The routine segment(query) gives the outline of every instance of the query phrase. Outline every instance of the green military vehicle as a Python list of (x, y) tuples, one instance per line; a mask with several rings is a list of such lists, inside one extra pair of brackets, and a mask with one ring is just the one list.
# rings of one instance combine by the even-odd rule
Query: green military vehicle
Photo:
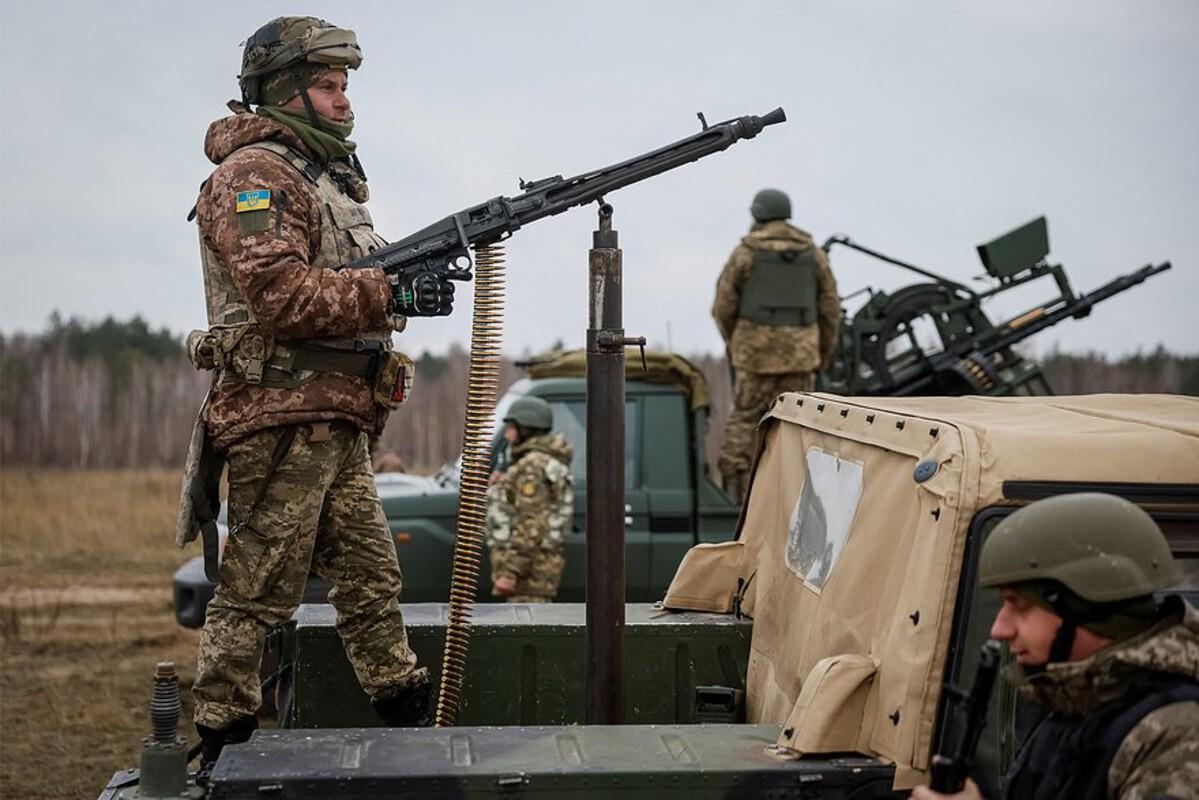
[[(951, 750), (963, 727), (944, 684), (969, 684), (998, 604), (997, 592), (976, 586), (979, 548), (999, 520), (1035, 498), (1083, 490), (1116, 493), (1141, 505), (1160, 523), (1185, 572), (1178, 591), (1195, 603), (1199, 586), (1199, 399), (1166, 396), (850, 398), (814, 393), (781, 395), (765, 418), (747, 501), (732, 541), (697, 544), (686, 554), (661, 604), (625, 607), (622, 725), (590, 725), (583, 691), (585, 614), (583, 605), (477, 607), (455, 728), (380, 729), (337, 640), (328, 606), (303, 606), (279, 644), (284, 702), (278, 730), (259, 730), (246, 745), (227, 747), (218, 761), (209, 792), (213, 798), (418, 797), (795, 797), (852, 798), (893, 797), (926, 780), (932, 754)], [(1002, 679), (992, 695), (973, 775), (990, 797), (1033, 717)], [(444, 604), (406, 605), (413, 646), (436, 673), (447, 622)], [(133, 771), (118, 773), (100, 797), (112, 800), (158, 795)], [(159, 713), (160, 742), (147, 744), (149, 766), (174, 735), (173, 719)], [(186, 792), (178, 775), (172, 785), (157, 774), (153, 786)]]
[[(709, 478), (705, 447), (710, 408), (707, 386), (699, 370), (679, 356), (647, 350), (645, 369), (637, 352), (628, 361), (625, 424), (626, 587), (628, 601), (647, 602), (661, 597), (684, 553), (695, 543), (730, 539), (739, 510)], [(432, 476), (377, 475), (378, 489), (404, 571), (404, 602), (438, 602), (447, 600), (459, 497), (459, 464), (454, 462)], [(558, 597), (564, 602), (583, 600), (586, 503), (585, 381), (583, 352), (567, 350), (526, 363), (527, 376), (514, 383), (497, 404), (497, 420), (517, 397), (531, 395), (547, 399), (554, 413), (554, 430), (564, 433), (574, 450), (572, 469), (576, 495), (573, 531), (566, 543), (566, 565)], [(193, 558), (178, 569), (172, 582), (176, 620), (185, 627), (200, 627), (215, 586), (205, 578), (202, 557)], [(305, 596), (309, 602), (322, 602), (328, 586), (314, 575)], [(500, 458), (502, 441), (498, 428), (495, 440), (496, 456)], [(490, 583), (484, 579), (478, 599), (485, 600)]]

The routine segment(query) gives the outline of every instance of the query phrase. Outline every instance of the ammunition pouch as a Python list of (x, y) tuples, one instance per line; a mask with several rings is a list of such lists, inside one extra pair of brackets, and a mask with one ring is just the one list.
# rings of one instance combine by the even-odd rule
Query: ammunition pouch
[(221, 372), (231, 372), (238, 380), (252, 384), (261, 384), (268, 356), (273, 348), (273, 340), (254, 325), (239, 325), (230, 327), (219, 327), (208, 330), (192, 330), (186, 340), (187, 355), (194, 367), (201, 370), (217, 370)]
[(374, 380), (374, 400), (377, 405), (389, 411), (395, 410), (406, 401), (411, 391), (415, 368), (414, 362), (406, 355), (397, 351), (387, 351), (380, 356)]
[(764, 325), (801, 327), (817, 323), (818, 263), (812, 248), (800, 250), (775, 251), (754, 250), (754, 266), (749, 278), (741, 288), (738, 313), (739, 317)]

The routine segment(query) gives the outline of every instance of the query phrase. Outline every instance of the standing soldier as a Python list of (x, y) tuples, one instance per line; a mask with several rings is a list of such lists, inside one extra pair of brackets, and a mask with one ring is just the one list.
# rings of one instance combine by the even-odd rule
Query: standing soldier
[(750, 209), (755, 222), (731, 255), (719, 278), (712, 313), (726, 346), (726, 354), (735, 373), (733, 407), (728, 419), (724, 444), (718, 461), (724, 489), (735, 501), (742, 502), (751, 463), (755, 427), (775, 396), (782, 392), (811, 390), (815, 373), (825, 365), (835, 345), (841, 311), (835, 283), (824, 252), (814, 244), (810, 234), (789, 224), (791, 205), (788, 196), (775, 188), (758, 191)]
[[(1005, 779), (1005, 798), (1038, 800), (1192, 798), (1199, 795), (1199, 613), (1179, 596), (1170, 594), (1159, 604), (1153, 594), (1177, 585), (1183, 575), (1155, 521), (1135, 504), (1109, 494), (1079, 493), (1038, 500), (1001, 521), (984, 544), (979, 563), (979, 585), (999, 589), (1002, 605), (991, 628), (991, 637), (1007, 642), (1014, 662), (1005, 674), (1022, 698), (1048, 711), (1020, 747)], [(970, 780), (956, 798), (980, 798), (978, 787)], [(924, 800), (946, 796), (918, 786), (911, 797)]]
[(385, 723), (406, 726), (428, 724), (429, 678), (409, 647), (398, 601), (401, 585), (395, 547), (378, 498), (368, 456), (368, 434), (379, 432), (411, 381), (411, 361), (391, 349), (391, 332), (403, 328), (406, 317), (449, 314), (453, 287), (428, 275), (413, 284), (391, 286), (381, 270), (344, 267), (381, 244), (366, 208), (367, 182), (349, 136), (355, 120), (346, 93), (348, 72), (363, 59), (354, 32), (311, 17), (279, 17), (247, 39), (239, 77), (243, 100), (208, 128), (204, 151), (217, 167), (201, 189), (194, 214), (199, 226), (209, 329), (189, 335), (188, 350), (197, 366), (216, 372), (194, 436), (187, 474), (207, 485), (185, 484), (179, 539), (183, 542), (211, 524), (214, 475), (219, 477), (221, 460), (228, 462), (230, 531), (201, 639), (194, 688), (196, 725), (203, 746), (199, 779), (204, 782), (223, 746), (249, 739), (260, 703), (259, 672), (265, 633), (288, 620), (300, 602), (310, 569), (329, 579), (338, 630), (358, 678)]
[(565, 538), (571, 527), (573, 516), (573, 481), (570, 469), (573, 451), (563, 435), (551, 435), (552, 413), (549, 403), (537, 397), (527, 396), (516, 400), (503, 420), (506, 424), (504, 435), (511, 448), (511, 464), (490, 490), (488, 517), (488, 540), (491, 562), (492, 594), (509, 602), (548, 603), (556, 596), (565, 562), (563, 553)]

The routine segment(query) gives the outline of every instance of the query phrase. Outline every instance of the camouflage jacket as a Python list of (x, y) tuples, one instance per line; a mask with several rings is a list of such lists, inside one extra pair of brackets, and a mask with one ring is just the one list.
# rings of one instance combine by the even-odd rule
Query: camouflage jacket
[[(391, 316), (391, 290), (381, 270), (335, 270), (383, 242), (375, 235), (367, 209), (344, 194), (329, 170), (315, 177), (300, 172), (279, 145), (304, 155), (304, 146), (290, 128), (245, 111), (214, 121), (205, 139), (205, 153), (218, 167), (203, 185), (196, 205), (211, 329), (225, 338), (227, 360), (235, 363), (246, 343), (269, 356), (290, 341), (378, 338), (390, 347), (390, 334), (398, 321)], [(209, 399), (205, 419), (218, 449), (261, 429), (286, 424), (342, 419), (368, 431), (380, 428), (385, 417), (373, 403), (374, 388), (367, 378), (329, 372), (300, 374), (289, 386), (268, 386), (240, 380), (236, 370), (219, 368), (218, 380)], [(246, 213), (247, 191), (267, 200), (267, 208)], [(221, 313), (231, 307), (239, 307), (240, 314)]]
[(571, 446), (562, 435), (547, 434), (530, 438), (513, 449), (513, 463), (491, 489), (488, 512), (488, 543), (491, 549), (492, 578), (507, 574), (517, 579), (516, 595), (556, 595), (563, 562), (562, 557), (565, 537), (570, 532), (573, 516), (573, 481), (570, 469), (573, 453)]
[[(827, 361), (835, 345), (840, 318), (840, 303), (835, 282), (824, 251), (815, 246), (810, 234), (780, 220), (755, 224), (734, 250), (719, 276), (712, 314), (728, 349), (732, 366), (740, 371), (770, 374), (817, 371)], [(741, 288), (752, 274), (755, 250), (789, 251), (812, 248), (818, 264), (818, 324), (797, 327), (764, 325), (738, 318)]]
[[(1009, 674), (1018, 685), (1021, 696), (1061, 715), (1084, 716), (1101, 706), (1122, 698), (1134, 678), (1149, 671), (1173, 673), (1199, 681), (1199, 611), (1175, 597), (1170, 597), (1167, 618), (1131, 639), (1114, 644), (1083, 660), (1051, 664), (1041, 673), (1026, 678), (1016, 665)], [(1195, 797), (1199, 781), (1199, 703), (1187, 701), (1163, 705), (1142, 718), (1125, 737), (1113, 759), (1107, 774), (1108, 797), (1123, 800), (1147, 800), (1155, 796)]]

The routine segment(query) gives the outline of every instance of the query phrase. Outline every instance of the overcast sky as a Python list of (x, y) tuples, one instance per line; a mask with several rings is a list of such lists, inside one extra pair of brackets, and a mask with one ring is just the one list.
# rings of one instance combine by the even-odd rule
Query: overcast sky
[[(625, 329), (686, 353), (719, 350), (720, 340), (708, 313), (718, 272), (749, 223), (747, 208), (756, 189), (772, 185), (791, 193), (796, 222), (819, 240), (840, 231), (869, 246), (964, 280), (982, 273), (973, 246), (1043, 213), (1049, 221), (1053, 260), (1064, 264), (1077, 290), (1086, 290), (1152, 261), (1172, 260), (1175, 269), (1039, 337), (1036, 349), (1093, 350), (1118, 355), (1163, 344), (1173, 351), (1198, 352), (1199, 242), (1199, 3), (1189, 0), (942, 2), (457, 2), (251, 3), (0, 1), (0, 331), (38, 331), (53, 310), (90, 319), (139, 315), (181, 333), (205, 323), (195, 227), (184, 220), (210, 167), (200, 148), (206, 128), (235, 94), (242, 40), (273, 15), (312, 14), (356, 30), (365, 54), (364, 67), (350, 77), (359, 150), (370, 179), (375, 227), (396, 239), (464, 206), (518, 191), (517, 179), (572, 174), (625, 159), (695, 132), (699, 110), (711, 121), (784, 107), (790, 121), (732, 149), (609, 196), (625, 253)], [(508, 244), (509, 294), (505, 351), (539, 350), (556, 339), (582, 346), (586, 324), (586, 262), (595, 210), (585, 207), (521, 230)], [(843, 295), (864, 286), (897, 289), (908, 275), (838, 248), (832, 261)], [(451, 319), (414, 322), (399, 341), (414, 353), (469, 339), (469, 291)], [(1049, 282), (988, 307), (999, 318), (1052, 295)]]

